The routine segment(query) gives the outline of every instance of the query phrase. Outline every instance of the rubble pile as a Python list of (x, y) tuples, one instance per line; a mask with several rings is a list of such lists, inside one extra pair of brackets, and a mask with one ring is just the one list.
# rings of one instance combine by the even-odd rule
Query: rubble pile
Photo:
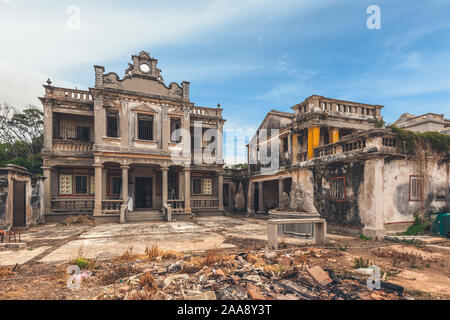
[(153, 261), (138, 262), (131, 268), (140, 269), (139, 273), (118, 280), (104, 288), (104, 292), (97, 296), (96, 299), (182, 299), (205, 300), (244, 300), (248, 299), (261, 300), (311, 300), (328, 299), (339, 300), (362, 299), (403, 299), (402, 288), (387, 284), (383, 282), (381, 290), (371, 290), (366, 286), (366, 281), (347, 274), (336, 274), (331, 269), (323, 268), (318, 265), (310, 266), (311, 256), (320, 256), (321, 254), (311, 250), (297, 251), (292, 253), (280, 252), (251, 253), (245, 252), (234, 254), (221, 254), (216, 250), (210, 250), (206, 254), (198, 256), (186, 255), (179, 260), (180, 255), (173, 255), (168, 259), (153, 256)]

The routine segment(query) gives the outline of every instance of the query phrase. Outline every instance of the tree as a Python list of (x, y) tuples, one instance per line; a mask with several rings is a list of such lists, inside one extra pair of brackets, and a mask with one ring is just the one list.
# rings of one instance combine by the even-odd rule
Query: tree
[(26, 167), (31, 173), (41, 173), (42, 159), (40, 154), (43, 143), (43, 112), (37, 107), (30, 105), (20, 113), (13, 106), (6, 104), (0, 105), (0, 165), (3, 166), (9, 163), (20, 165)]

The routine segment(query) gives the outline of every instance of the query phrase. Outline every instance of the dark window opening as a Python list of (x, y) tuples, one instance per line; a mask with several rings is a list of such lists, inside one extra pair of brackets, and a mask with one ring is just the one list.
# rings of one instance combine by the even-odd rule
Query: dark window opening
[(201, 179), (193, 179), (193, 194), (199, 195), (197, 194), (202, 194), (202, 183)]
[(153, 116), (151, 115), (144, 115), (140, 114), (142, 115), (138, 115), (138, 139), (143, 140), (149, 140), (149, 141), (153, 140)]
[(336, 178), (330, 179), (330, 200), (335, 201), (345, 201), (346, 199), (346, 184), (345, 177), (338, 177), (340, 178)]
[(75, 183), (75, 193), (78, 194), (87, 194), (88, 192), (87, 176), (76, 176)]
[(179, 118), (172, 118), (170, 123), (171, 141), (174, 142), (180, 142), (181, 140), (181, 119)]
[(120, 177), (112, 177), (112, 195), (120, 195), (122, 184), (122, 178)]
[(288, 139), (287, 137), (282, 139), (283, 143), (282, 141), (283, 145), (283, 152), (288, 152)]
[(82, 141), (90, 141), (90, 128), (88, 127), (78, 126), (76, 127), (77, 135), (77, 140)]
[(107, 110), (107, 136), (110, 137), (119, 137), (119, 115), (118, 111), (113, 111), (109, 110), (108, 112)]

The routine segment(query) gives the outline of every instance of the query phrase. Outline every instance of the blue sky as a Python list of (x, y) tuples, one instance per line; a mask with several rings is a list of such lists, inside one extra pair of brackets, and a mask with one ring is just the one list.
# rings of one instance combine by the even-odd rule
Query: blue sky
[[(290, 107), (312, 94), (317, 94), (329, 97), (385, 105), (382, 114), (387, 122), (393, 122), (403, 113), (419, 114), (429, 112), (450, 114), (450, 0), (409, 1), (391, 0), (387, 1), (365, 0), (339, 1), (264, 0), (240, 1), (91, 1), (36, 1), (0, 0), (0, 102), (9, 102), (20, 108), (29, 103), (38, 104), (36, 97), (43, 94), (41, 85), (49, 76), (56, 85), (83, 88), (92, 87), (94, 78), (93, 64), (105, 65), (106, 70), (123, 75), (132, 54), (145, 50), (158, 60), (166, 83), (191, 81), (191, 98), (197, 105), (214, 107), (221, 102), (229, 132), (253, 132), (270, 109), (290, 111)], [(381, 30), (369, 30), (366, 26), (367, 15), (366, 10), (369, 5), (378, 5), (381, 10)], [(68, 5), (79, 5), (81, 22), (80, 30), (68, 30), (66, 26)], [(243, 149), (244, 139), (238, 146), (238, 157), (228, 162), (245, 160)], [(226, 149), (233, 149), (232, 145), (227, 142)]]

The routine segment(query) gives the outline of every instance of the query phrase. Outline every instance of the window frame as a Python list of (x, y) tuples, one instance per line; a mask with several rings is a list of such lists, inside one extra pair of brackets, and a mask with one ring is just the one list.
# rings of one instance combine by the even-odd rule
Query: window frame
[[(204, 178), (200, 179), (202, 180), (202, 193), (203, 195), (212, 196), (213, 194), (213, 179), (211, 178)], [(206, 193), (205, 190), (205, 182), (206, 180), (210, 181), (210, 193)]]
[[(136, 117), (135, 124), (136, 128), (135, 133), (136, 140), (148, 142), (156, 142), (155, 138), (156, 134), (155, 131), (156, 127), (156, 123), (155, 118), (156, 120), (156, 114), (154, 113), (140, 112), (141, 111), (137, 112), (136, 113)], [(144, 139), (139, 136), (140, 131), (139, 128), (140, 116), (152, 117), (151, 138), (153, 139)], [(148, 120), (142, 120), (145, 121), (150, 121)]]
[[(173, 143), (180, 143), (182, 138), (182, 137), (181, 133), (178, 140), (172, 140), (172, 134), (174, 130), (172, 130), (172, 121), (180, 123), (179, 124), (179, 129), (182, 129), (182, 118), (180, 117), (175, 116), (171, 116), (170, 119), (169, 123), (170, 127), (169, 129), (170, 133), (170, 142)], [(175, 129), (176, 131), (176, 128)]]
[[(346, 178), (345, 176), (343, 177), (335, 177), (330, 179), (330, 196), (329, 194), (330, 201), (337, 202), (346, 202), (347, 198), (346, 191)], [(343, 196), (343, 198), (342, 199), (333, 197), (333, 184), (335, 181), (339, 181), (339, 180), (343, 181), (342, 188), (343, 186), (343, 192), (342, 190)], [(334, 187), (336, 187), (335, 185)]]
[[(121, 134), (120, 129), (120, 116), (119, 111), (120, 110), (107, 108), (106, 111), (106, 117), (105, 136), (109, 138), (120, 138)], [(115, 127), (116, 132), (116, 136), (110, 135), (109, 128), (110, 130), (109, 119), (111, 118), (113, 118), (109, 116), (112, 114), (116, 114), (116, 129)]]
[[(423, 202), (425, 197), (424, 195), (425, 185), (424, 176), (422, 175), (410, 175), (409, 180), (409, 201), (412, 202)], [(413, 198), (412, 195), (412, 188), (413, 184), (412, 183), (413, 179), (416, 179), (420, 181), (421, 190), (420, 193), (421, 193), (419, 198)]]
[[(89, 195), (90, 193), (89, 187), (90, 187), (89, 183), (90, 179), (89, 180), (89, 175), (83, 174), (74, 174), (72, 180), (72, 185), (73, 183), (72, 190), (72, 194), (75, 195)], [(85, 177), (86, 179), (86, 192), (84, 193), (78, 193), (77, 190), (77, 177)]]
[[(191, 194), (194, 195), (203, 195), (203, 179), (201, 178), (193, 178), (192, 181), (192, 190)], [(195, 180), (199, 180), (200, 182), (200, 192), (198, 193), (195, 192)]]

